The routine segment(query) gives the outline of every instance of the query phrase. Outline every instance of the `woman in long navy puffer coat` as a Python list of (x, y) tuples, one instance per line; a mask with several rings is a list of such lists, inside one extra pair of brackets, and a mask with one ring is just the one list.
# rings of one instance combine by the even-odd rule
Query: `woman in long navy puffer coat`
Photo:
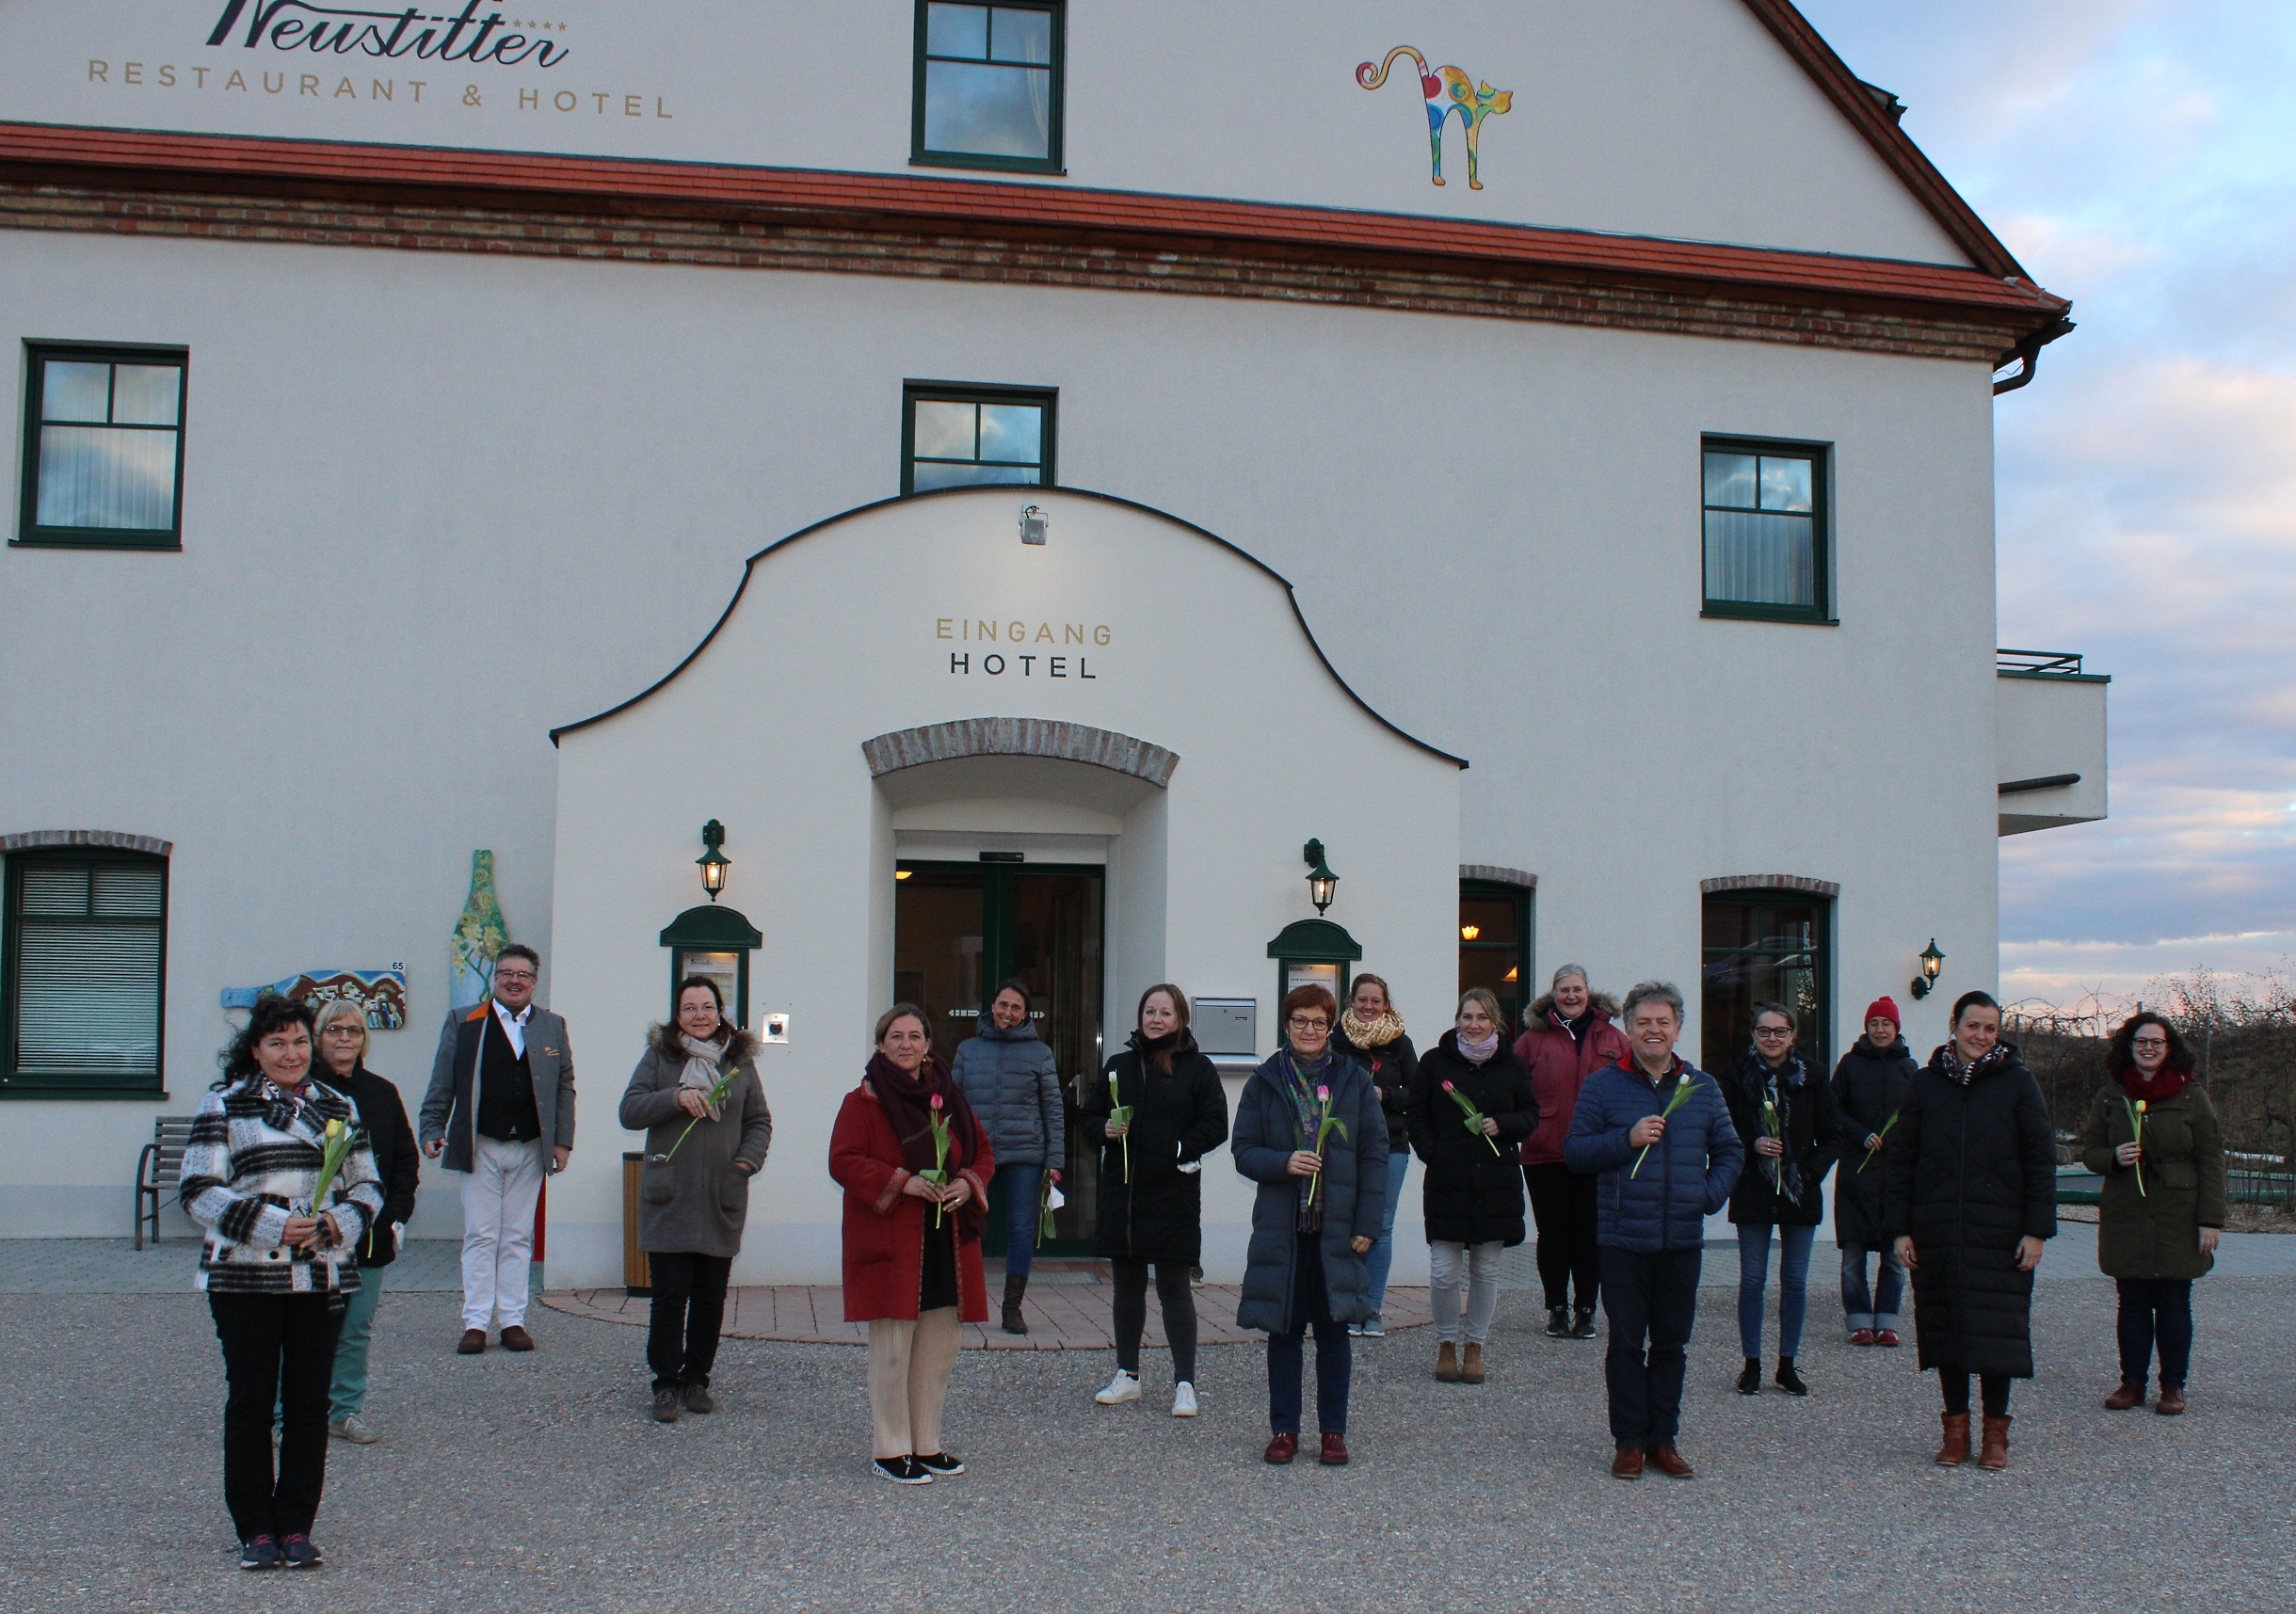
[(2043, 1095), (2014, 1046), (1999, 1040), (2000, 1012), (1989, 995), (1972, 991), (1955, 1003), (1951, 1041), (1936, 1049), (1910, 1087), (1887, 1153), (1886, 1224), (1912, 1278), (1920, 1367), (1938, 1369), (1944, 1399), (1944, 1442), (1935, 1462), (1956, 1467), (1968, 1458), (1970, 1374), (1983, 1380), (1983, 1414), (1979, 1466), (1996, 1470), (2007, 1466), (2010, 1381), (2034, 1376), (2030, 1320), (2033, 1273), (2055, 1229), (2055, 1138)]

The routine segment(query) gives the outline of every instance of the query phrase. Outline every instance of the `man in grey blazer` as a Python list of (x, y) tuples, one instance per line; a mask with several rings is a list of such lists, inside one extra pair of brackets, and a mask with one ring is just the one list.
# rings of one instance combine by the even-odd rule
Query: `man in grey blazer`
[(524, 1323), (538, 1200), (545, 1175), (564, 1170), (572, 1150), (575, 1118), (573, 1064), (565, 1019), (533, 1003), (539, 969), (538, 952), (522, 943), (510, 943), (497, 958), (490, 997), (472, 1010), (451, 1013), (443, 1028), (419, 1121), (423, 1152), (462, 1176), (464, 1332), (457, 1350), (470, 1355), (485, 1350), (488, 1329), (499, 1318), (502, 1346), (520, 1352), (535, 1348)]

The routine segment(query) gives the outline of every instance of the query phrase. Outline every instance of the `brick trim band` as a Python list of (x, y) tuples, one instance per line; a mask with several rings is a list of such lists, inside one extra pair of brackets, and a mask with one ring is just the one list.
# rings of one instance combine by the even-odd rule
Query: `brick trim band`
[(42, 830), (0, 836), (0, 854), (37, 849), (65, 847), (96, 847), (134, 851), (164, 857), (172, 856), (172, 842), (158, 839), (104, 830)]
[(1732, 876), (1703, 880), (1700, 887), (1703, 894), (1713, 894), (1736, 890), (1758, 889), (1774, 889), (1790, 890), (1833, 898), (1838, 896), (1840, 889), (1838, 883), (1807, 877), (1781, 874)]
[(1866, 291), (1736, 281), (1679, 284), (1660, 270), (1631, 276), (1602, 268), (1452, 259), (1367, 262), (1262, 242), (1192, 241), (1177, 251), (1170, 243), (907, 229), (747, 217), (700, 218), (404, 202), (377, 205), (325, 197), (252, 198), (223, 192), (130, 190), (0, 182), (0, 228), (731, 268), (875, 275), (1325, 304), (1779, 343), (1998, 365), (2007, 361), (2030, 319), (2028, 312)]
[(1460, 880), (1474, 880), (1534, 889), (1538, 882), (1534, 873), (1505, 866), (1462, 863), (1459, 867)]
[(955, 759), (995, 755), (1042, 757), (1085, 763), (1138, 778), (1165, 789), (1180, 759), (1166, 748), (1119, 733), (1063, 721), (1012, 718), (977, 718), (932, 725), (882, 734), (861, 743), (874, 778), (903, 769)]

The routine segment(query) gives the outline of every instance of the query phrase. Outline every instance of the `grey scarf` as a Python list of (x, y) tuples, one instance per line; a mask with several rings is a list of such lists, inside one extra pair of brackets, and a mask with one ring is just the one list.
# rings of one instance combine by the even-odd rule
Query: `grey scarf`
[[(706, 1095), (716, 1086), (721, 1075), (720, 1063), (731, 1041), (730, 1035), (724, 1042), (706, 1042), (681, 1032), (679, 1041), (690, 1056), (682, 1068), (679, 1085), (681, 1090), (696, 1090)], [(706, 1105), (707, 1117), (714, 1122), (721, 1119), (721, 1104), (711, 1102)]]

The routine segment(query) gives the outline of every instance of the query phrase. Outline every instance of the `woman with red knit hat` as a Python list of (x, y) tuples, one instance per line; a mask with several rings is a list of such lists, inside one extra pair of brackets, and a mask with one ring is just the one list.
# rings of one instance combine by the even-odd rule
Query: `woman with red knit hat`
[[(1883, 1158), (1889, 1145), (1888, 1129), (1919, 1068), (1902, 1039), (1900, 1008), (1886, 995), (1866, 1007), (1864, 1033), (1839, 1063), (1832, 1079), (1842, 1145), (1836, 1183), (1835, 1214), (1846, 1325), (1854, 1346), (1899, 1346), (1895, 1325), (1905, 1277), (1883, 1228)], [(1868, 1274), (1873, 1258), (1878, 1258), (1878, 1282), (1870, 1288)]]

